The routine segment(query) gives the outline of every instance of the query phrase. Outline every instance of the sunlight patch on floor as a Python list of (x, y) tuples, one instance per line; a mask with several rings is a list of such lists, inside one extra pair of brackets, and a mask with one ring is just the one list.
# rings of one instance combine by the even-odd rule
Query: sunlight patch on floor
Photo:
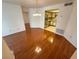
[(44, 29), (55, 33), (56, 31), (56, 27), (50, 26)]

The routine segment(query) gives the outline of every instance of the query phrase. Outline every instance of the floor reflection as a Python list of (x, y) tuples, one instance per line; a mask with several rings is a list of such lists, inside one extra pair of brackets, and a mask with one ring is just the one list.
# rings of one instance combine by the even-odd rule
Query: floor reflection
[(58, 35), (54, 33), (53, 32), (38, 28), (31, 28), (27, 29), (26, 27), (26, 31), (21, 32), (11, 35), (4, 37), (5, 40), (10, 48), (10, 49), (14, 51), (14, 55), (16, 56), (16, 59), (70, 59), (71, 56), (76, 49), (73, 45), (72, 45), (62, 36)]
[(48, 40), (51, 44), (52, 42), (53, 44), (54, 38), (50, 36), (48, 39)]
[(45, 29), (45, 30), (50, 31), (56, 33), (56, 27), (50, 26), (46, 28)]
[(35, 51), (36, 53), (40, 53), (42, 50), (43, 49), (38, 46), (36, 46)]

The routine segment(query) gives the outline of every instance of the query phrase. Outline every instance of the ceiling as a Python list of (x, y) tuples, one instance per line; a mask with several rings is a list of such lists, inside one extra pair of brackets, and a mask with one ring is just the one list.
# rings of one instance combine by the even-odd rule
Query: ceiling
[[(2, 0), (3, 2), (7, 2), (17, 4), (19, 4), (24, 7), (29, 8), (35, 7), (36, 6), (35, 2), (36, 4), (36, 0)], [(72, 0), (38, 0), (38, 7), (42, 7), (54, 4), (57, 4), (67, 2)]]

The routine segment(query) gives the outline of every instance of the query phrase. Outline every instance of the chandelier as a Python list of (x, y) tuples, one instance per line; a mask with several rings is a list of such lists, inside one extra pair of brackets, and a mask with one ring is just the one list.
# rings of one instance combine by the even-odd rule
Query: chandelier
[(34, 12), (33, 16), (41, 16), (41, 14), (39, 12), (38, 4), (38, 0), (36, 0), (36, 4), (35, 13)]

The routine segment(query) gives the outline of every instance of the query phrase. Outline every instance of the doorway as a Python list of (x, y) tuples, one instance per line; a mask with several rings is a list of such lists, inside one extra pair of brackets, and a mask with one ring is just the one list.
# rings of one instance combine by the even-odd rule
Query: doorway
[(59, 9), (52, 9), (50, 10), (46, 10), (45, 13), (45, 22), (44, 29), (52, 32), (56, 32), (56, 24), (57, 18), (59, 11)]

